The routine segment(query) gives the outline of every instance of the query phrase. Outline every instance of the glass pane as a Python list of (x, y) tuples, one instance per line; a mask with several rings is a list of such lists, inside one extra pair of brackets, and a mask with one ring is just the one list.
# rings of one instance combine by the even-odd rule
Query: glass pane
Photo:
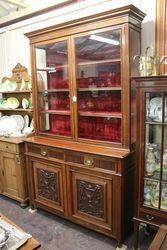
[(78, 129), (79, 131), (79, 136), (80, 138), (84, 138), (98, 140), (103, 140), (115, 142), (120, 142), (121, 140), (121, 119), (104, 118), (90, 117), (89, 118), (80, 116), (79, 119)]
[(160, 207), (159, 206), (159, 182), (146, 179), (144, 181), (144, 205), (156, 208)]
[(163, 180), (166, 180), (167, 182), (167, 126), (164, 126), (164, 143), (163, 158), (163, 166), (162, 164), (163, 168), (162, 175)]
[(89, 35), (81, 37), (75, 39), (76, 51), (77, 75), (77, 82), (78, 88), (99, 88), (119, 86), (121, 85), (120, 64), (120, 30), (116, 30), (95, 34), (97, 35)]
[(163, 111), (162, 93), (146, 93), (146, 120), (149, 121), (158, 122), (162, 122), (162, 112), (163, 114), (162, 109)]
[(160, 178), (161, 160), (161, 146), (162, 130), (162, 126), (160, 125), (146, 124), (146, 133), (145, 156), (145, 175), (152, 178), (158, 179)]
[(36, 59), (37, 75), (38, 91), (42, 91), (50, 89), (64, 89), (69, 88), (68, 66), (68, 64), (67, 41), (64, 41), (55, 43), (52, 44), (44, 45), (36, 47)]
[(53, 134), (65, 136), (71, 136), (71, 127), (70, 116), (60, 115), (45, 113), (41, 113), (40, 118), (40, 130), (44, 132), (46, 132), (50, 134)]
[(108, 31), (94, 35), (83, 36), (75, 39), (77, 71), (78, 119), (78, 137), (83, 138), (121, 143), (121, 140), (121, 84), (120, 49), (120, 38), (121, 30), (111, 30), (113, 31)]
[(66, 111), (70, 111), (70, 101), (69, 92), (56, 92), (52, 93), (50, 93), (46, 91), (41, 94), (39, 94), (39, 96), (38, 107), (39, 107), (41, 111), (47, 110), (54, 111), (59, 110)]
[(133, 87), (131, 90), (131, 142), (134, 143), (136, 142), (136, 132), (137, 134), (136, 127), (137, 120), (136, 113), (136, 89)]
[(167, 94), (165, 94), (164, 99), (165, 104), (164, 105), (164, 123), (167, 123)]
[(38, 46), (35, 48), (36, 54), (37, 82), (38, 92), (38, 106), (40, 118), (40, 131), (48, 133), (58, 135), (71, 136), (70, 106), (69, 89), (68, 63), (68, 50), (67, 41), (62, 41), (54, 43)]
[(106, 112), (104, 113), (111, 112), (116, 112), (120, 113), (121, 111), (121, 94), (120, 92), (116, 93), (113, 93), (109, 91), (94, 91), (92, 92), (80, 92), (78, 95), (78, 107), (79, 111), (93, 111), (98, 113), (99, 112)]
[(166, 210), (167, 212), (167, 183), (162, 183), (162, 187), (161, 198), (161, 209)]

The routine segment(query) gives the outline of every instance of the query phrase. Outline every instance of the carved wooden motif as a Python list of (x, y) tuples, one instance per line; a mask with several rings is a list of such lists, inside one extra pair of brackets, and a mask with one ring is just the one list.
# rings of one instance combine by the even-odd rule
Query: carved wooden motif
[(42, 169), (38, 169), (37, 171), (38, 179), (38, 188), (39, 196), (41, 196), (49, 200), (51, 200), (55, 202), (59, 202), (60, 198), (59, 192), (58, 175), (58, 174)]
[(104, 217), (104, 205), (103, 187), (102, 185), (96, 184), (81, 180), (77, 180), (77, 198), (78, 210), (80, 210), (80, 211), (97, 217), (102, 218)]

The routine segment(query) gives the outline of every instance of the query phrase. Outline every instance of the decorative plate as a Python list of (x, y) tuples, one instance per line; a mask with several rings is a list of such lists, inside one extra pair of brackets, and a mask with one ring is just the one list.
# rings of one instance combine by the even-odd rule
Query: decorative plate
[(150, 102), (149, 106), (150, 108), (149, 116), (155, 120), (156, 119), (158, 121), (162, 120), (162, 97), (155, 97), (151, 99)]
[(1, 91), (3, 92), (4, 91), (8, 91), (9, 86), (11, 83), (11, 81), (7, 79), (7, 80), (4, 81), (1, 86)]
[(24, 125), (24, 118), (20, 115), (12, 115), (11, 114), (10, 119), (13, 119), (15, 121), (16, 125), (15, 131), (16, 130), (17, 131), (21, 131), (23, 129)]
[(11, 91), (11, 92), (16, 90), (17, 88), (17, 83), (13, 81), (9, 83), (11, 84), (8, 85), (8, 87), (7, 91)]
[(30, 116), (26, 115), (24, 117), (24, 126), (23, 130), (27, 127), (29, 126), (29, 117)]
[(3, 98), (1, 98), (0, 101), (0, 108), (3, 108), (4, 102)]
[(151, 203), (153, 207), (154, 207), (158, 208), (159, 202), (159, 191), (154, 192), (156, 193), (152, 193)]
[(24, 79), (22, 79), (20, 90), (21, 91), (26, 90), (26, 83)]
[(1, 91), (3, 92), (7, 91), (11, 91), (11, 92), (16, 90), (17, 88), (17, 83), (15, 81), (11, 81), (7, 79), (7, 80), (2, 83), (1, 87)]
[(17, 109), (18, 108), (20, 104), (17, 98), (13, 97), (9, 97), (6, 101), (5, 105), (6, 107), (5, 108), (13, 109)]
[(27, 109), (29, 106), (29, 101), (25, 98), (23, 98), (22, 101), (22, 105), (23, 109)]

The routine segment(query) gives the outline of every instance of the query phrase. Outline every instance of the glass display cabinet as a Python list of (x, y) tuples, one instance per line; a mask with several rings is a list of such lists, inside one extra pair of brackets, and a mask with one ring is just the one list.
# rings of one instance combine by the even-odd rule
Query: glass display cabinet
[[(76, 65), (73, 81), (71, 81), (70, 76), (71, 65), (69, 63), (69, 50), (71, 45), (69, 39), (52, 43), (45, 45), (35, 46), (36, 71), (38, 95), (38, 105), (39, 133), (45, 133), (54, 136), (63, 136), (81, 138), (86, 139), (121, 143), (121, 126), (122, 122), (121, 95), (122, 86), (121, 79), (121, 29), (110, 28), (103, 32), (97, 31), (93, 32), (87, 32), (87, 35), (82, 35), (73, 38), (74, 49), (73, 66)], [(77, 103), (77, 117), (73, 111), (75, 103)], [(72, 130), (74, 119), (77, 127), (76, 131)]]
[(167, 89), (166, 91), (167, 83), (167, 77), (162, 76), (160, 77), (135, 78), (135, 83), (137, 91), (137, 118), (139, 122), (137, 126), (137, 170), (136, 174), (137, 178), (137, 187), (136, 216), (134, 220), (137, 228), (141, 219), (143, 221), (147, 224), (159, 225), (167, 223)]
[[(124, 238), (131, 230), (133, 210), (133, 181), (135, 161), (134, 147), (135, 143), (135, 105), (131, 109), (130, 74), (136, 74), (137, 69), (133, 64), (133, 56), (140, 53), (141, 23), (145, 15), (138, 9), (131, 5), (114, 10), (109, 11), (65, 24), (26, 34), (30, 38), (33, 79), (33, 97), (35, 120), (35, 133), (34, 137), (26, 139), (27, 168), (29, 187), (30, 203), (32, 207), (40, 207), (64, 217), (72, 221), (117, 239), (120, 244)], [(125, 211), (124, 206), (128, 203), (129, 208)], [(135, 95), (133, 95), (133, 104), (135, 101)]]

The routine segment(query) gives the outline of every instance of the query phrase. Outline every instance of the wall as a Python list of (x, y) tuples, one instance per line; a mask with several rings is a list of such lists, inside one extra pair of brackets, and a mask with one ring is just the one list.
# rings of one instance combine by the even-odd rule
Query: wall
[(30, 70), (30, 62), (29, 43), (28, 39), (24, 35), (24, 33), (50, 26), (62, 23), (66, 21), (77, 19), (79, 17), (84, 17), (96, 13), (104, 12), (103, 11), (130, 4), (133, 4), (137, 7), (144, 11), (147, 15), (142, 25), (142, 50), (144, 53), (144, 48), (149, 45), (155, 46), (155, 29), (156, 7), (156, 0), (133, 0), (129, 1), (121, 0), (86, 0), (71, 5), (70, 8), (66, 7), (35, 17), (20, 22), (0, 29), (0, 79), (4, 76), (10, 76), (12, 68), (19, 62)]

